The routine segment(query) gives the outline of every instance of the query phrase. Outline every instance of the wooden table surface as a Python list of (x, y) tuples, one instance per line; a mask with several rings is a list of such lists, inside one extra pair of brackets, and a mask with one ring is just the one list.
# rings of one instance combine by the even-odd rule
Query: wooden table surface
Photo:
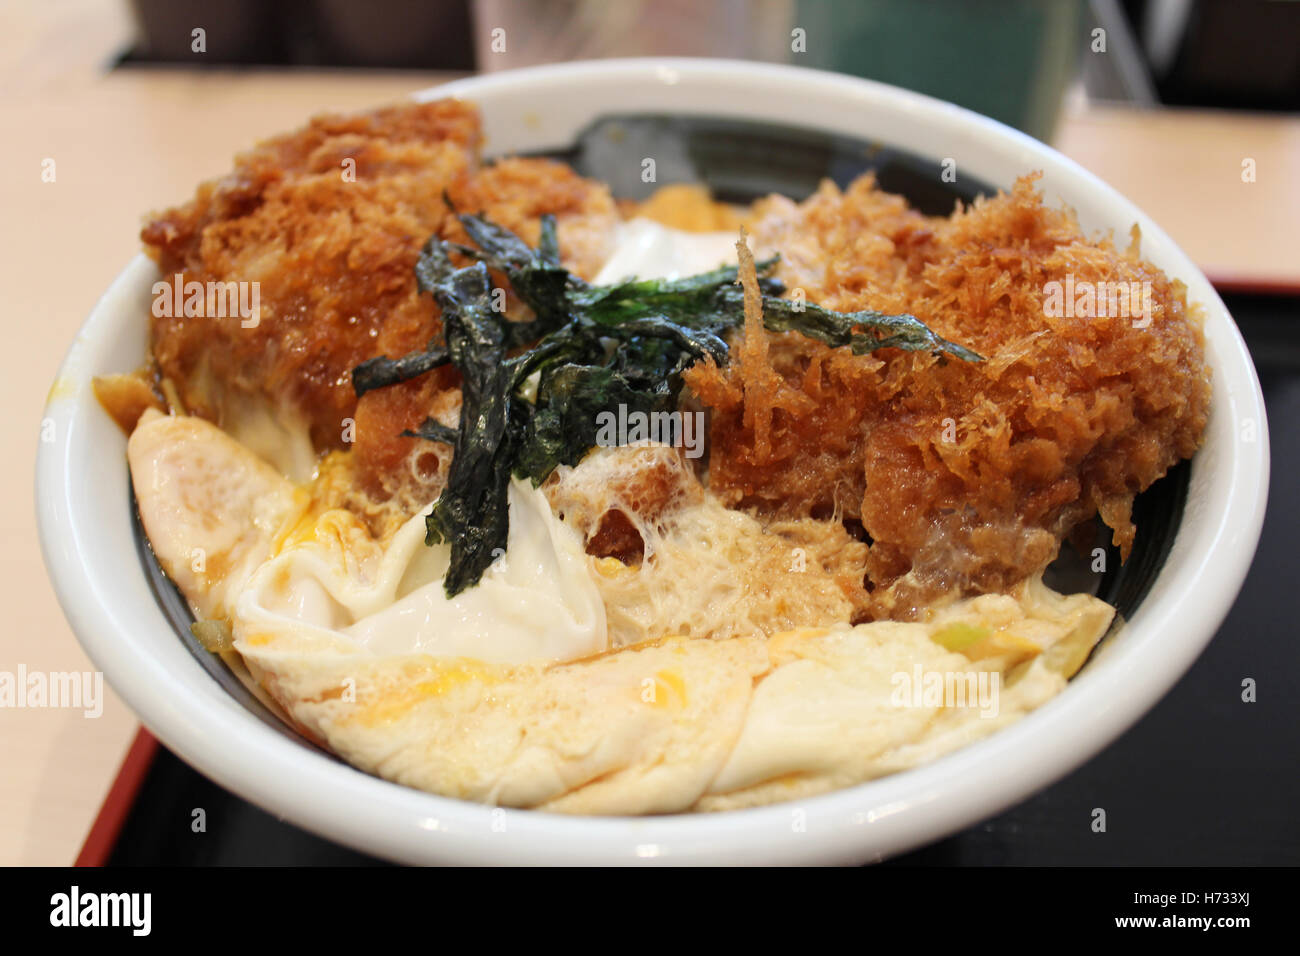
[[(0, 671), (83, 671), (91, 667), (63, 619), (39, 557), (32, 501), (32, 473), (44, 400), (62, 355), (98, 296), (137, 249), (141, 215), (186, 198), (200, 180), (225, 172), (233, 152), (321, 111), (359, 109), (393, 100), (448, 78), (440, 75), (325, 72), (236, 72), (106, 68), (130, 34), (119, 8), (93, 0), (65, 0), (60, 4), (7, 6), (0, 14), (0, 223), (0, 289), (4, 291), (5, 326), (12, 334), (0, 380), (6, 446), (14, 452), (0, 482), (5, 549), (0, 557), (0, 599), (8, 617), (0, 629)], [(1293, 247), (1300, 192), (1300, 119), (1183, 112), (1136, 113), (1075, 107), (1064, 118), (1057, 145), (1136, 201), (1213, 276), (1248, 283), (1300, 286), (1300, 259)], [(0, 865), (72, 863), (138, 726), (126, 706), (106, 688), (103, 714), (88, 720), (79, 711), (3, 709), (0, 715), (4, 768), (0, 778)], [(1241, 182), (1241, 160), (1255, 159), (1256, 182)], [(43, 162), (54, 159), (55, 181), (42, 182)]]

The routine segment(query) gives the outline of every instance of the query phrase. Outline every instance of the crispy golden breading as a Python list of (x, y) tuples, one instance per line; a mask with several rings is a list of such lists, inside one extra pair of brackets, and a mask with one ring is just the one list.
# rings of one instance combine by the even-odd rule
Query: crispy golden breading
[(182, 272), (186, 281), (259, 282), (260, 323), (245, 329), (237, 318), (156, 317), (152, 324), (152, 348), (162, 375), (177, 384), (188, 410), (223, 424), (244, 395), (262, 400), (280, 416), (304, 419), (317, 453), (353, 446), (350, 477), (361, 493), (351, 503), (358, 511), (397, 498), (402, 512), (436, 497), (450, 460), (447, 448), (401, 436), (402, 430), (416, 426), (459, 385), (456, 371), (447, 366), (415, 380), (355, 397), (350, 377), (353, 367), (376, 355), (398, 356), (423, 347), (440, 328), (432, 297), (418, 293), (413, 270), (421, 246), (432, 233), (463, 239), (463, 232), (443, 201), (445, 191), (461, 211), (480, 212), (535, 242), (541, 214), (557, 214), (566, 266), (590, 276), (603, 264), (618, 216), (606, 186), (582, 178), (563, 165), (541, 159), (512, 159), (478, 169), (479, 119), (474, 107), (455, 100), (390, 107), (359, 116), (315, 118), (306, 128), (269, 141), (237, 159), (232, 174), (201, 186), (191, 202), (151, 218), (141, 236), (165, 275)]
[[(563, 163), (537, 158), (506, 158), (487, 165), (475, 176), (457, 183), (450, 192), (453, 203), (460, 212), (484, 215), (493, 222), (515, 233), (532, 247), (538, 244), (541, 216), (548, 213), (557, 217), (560, 250), (565, 267), (586, 279), (594, 278), (612, 252), (615, 239), (614, 230), (620, 219), (615, 203), (606, 186), (583, 178)], [(468, 238), (457, 222), (450, 222), (443, 237), (465, 243)]]
[(141, 235), (165, 276), (181, 271), (187, 280), (259, 282), (260, 322), (256, 328), (243, 328), (238, 320), (168, 316), (154, 318), (152, 348), (163, 375), (178, 382), (188, 409), (221, 422), (225, 397), (209, 387), (267, 398), (281, 411), (305, 416), (317, 450), (343, 447), (343, 422), (355, 409), (349, 370), (374, 354), (399, 355), (423, 345), (437, 328), (433, 304), (417, 295), (412, 272), (420, 245), (444, 220), (443, 190), (473, 170), (480, 132), (477, 114), (471, 106), (451, 100), (427, 104), (394, 107), (361, 116), (316, 118), (307, 128), (269, 141), (238, 158), (231, 174), (201, 186), (192, 202), (153, 217)]
[[(758, 366), (742, 357), (725, 370), (698, 364), (687, 381), (713, 413), (709, 487), (729, 504), (783, 517), (841, 513), (859, 520), (872, 541), (867, 584), (875, 616), (908, 617), (942, 593), (999, 591), (1046, 566), (1069, 531), (1099, 512), (1125, 557), (1133, 544), (1132, 498), (1197, 448), (1206, 424), (1210, 391), (1199, 322), (1190, 314), (1183, 286), (1139, 258), (1136, 242), (1124, 253), (1107, 241), (1087, 241), (1069, 212), (1048, 209), (1027, 176), (1009, 194), (978, 202), (946, 219), (923, 217), (864, 177), (843, 193), (829, 184), (801, 205), (775, 197), (758, 206), (753, 225), (758, 252), (781, 251), (780, 277), (812, 301), (841, 311), (867, 308), (912, 313), (943, 335), (988, 357), (979, 364), (891, 350), (865, 356), (827, 348), (795, 334), (770, 337), (770, 356)], [(1127, 317), (1048, 316), (1044, 306), (1049, 282), (1150, 283), (1151, 322), (1143, 328)]]

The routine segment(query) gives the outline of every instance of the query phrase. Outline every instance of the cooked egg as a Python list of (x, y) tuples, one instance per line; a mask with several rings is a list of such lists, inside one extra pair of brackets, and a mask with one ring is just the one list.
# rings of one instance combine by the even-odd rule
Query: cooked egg
[(709, 271), (736, 261), (735, 245), (738, 234), (730, 232), (690, 232), (669, 227), (644, 218), (634, 218), (619, 225), (616, 232), (614, 251), (594, 280), (596, 284), (613, 284), (631, 277), (673, 279)]
[(226, 617), (229, 601), (269, 555), (275, 533), (305, 502), (305, 497), (275, 469), (211, 423), (191, 416), (166, 416), (151, 408), (143, 414), (128, 443), (128, 458), (140, 515), (153, 549), (166, 573), (181, 589), (200, 618)]
[[(607, 646), (604, 606), (591, 578), (589, 562), (575, 533), (554, 517), (543, 495), (529, 484), (515, 480), (509, 490), (509, 532), (506, 550), (487, 570), (478, 584), (448, 598), (443, 581), (450, 559), (450, 544), (425, 545), (425, 509), (402, 526), (384, 551), (376, 545), (356, 520), (344, 512), (331, 512), (316, 520), (317, 533), (291, 544), (260, 569), (244, 591), (234, 611), (236, 634), (275, 632), (310, 637), (313, 631), (332, 631), (377, 655), (427, 654), (513, 664), (566, 661), (601, 653)], [(322, 543), (332, 532), (337, 543)]]
[(442, 579), (449, 562), (450, 545), (425, 546), (423, 512), (408, 520), (385, 549), (375, 542), (357, 519), (343, 510), (309, 515), (308, 495), (283, 478), (276, 469), (204, 419), (146, 412), (130, 440), (128, 454), (141, 516), (160, 564), (182, 590), (200, 618), (232, 618), (237, 637), (295, 634), (346, 642), (375, 655), (427, 653), (510, 663), (571, 660), (605, 651), (607, 642), (604, 609), (576, 534), (553, 516), (543, 494), (526, 483), (514, 482), (509, 491), (510, 525), (507, 552), (489, 567), (480, 584), (448, 599)]

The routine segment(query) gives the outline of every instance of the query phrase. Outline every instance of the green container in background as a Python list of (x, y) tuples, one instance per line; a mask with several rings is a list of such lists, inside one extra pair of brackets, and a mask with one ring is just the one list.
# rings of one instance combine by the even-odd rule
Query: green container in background
[(870, 78), (946, 100), (994, 118), (1047, 142), (1051, 139), (1067, 88), (1076, 75), (1080, 55), (1090, 42), (1085, 0), (796, 0), (792, 25), (806, 32), (806, 52), (791, 52), (790, 62)]

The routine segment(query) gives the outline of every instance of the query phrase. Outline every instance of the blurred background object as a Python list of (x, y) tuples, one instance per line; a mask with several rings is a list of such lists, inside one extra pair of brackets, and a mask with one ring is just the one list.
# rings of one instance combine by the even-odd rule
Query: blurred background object
[(708, 56), (791, 63), (871, 78), (948, 100), (1050, 141), (1072, 84), (1094, 100), (1261, 110), (1300, 110), (1300, 3), (1293, 0), (867, 0), (396, 0), (229, 0), (216, 6), (205, 0), (130, 0), (137, 36), (123, 64), (296, 66), (468, 71), (491, 71), (556, 62), (626, 56)]
[(474, 0), (476, 65), (480, 71), (491, 71), (583, 59), (663, 55), (729, 58), (782, 62), (788, 60), (795, 0), (618, 0)]
[(807, 65), (871, 78), (953, 102), (1011, 125), (1046, 141), (1054, 131), (1067, 88), (1074, 77), (1086, 34), (1087, 5), (1081, 0), (938, 0), (921, 3), (902, 3), (886, 0), (847, 3), (800, 0), (795, 19), (808, 33)]
[[(217, 5), (207, 0), (130, 0), (138, 38), (124, 62), (174, 64), (320, 66), (413, 69), (473, 70), (475, 63), (471, 39), (470, 0), (282, 0), (225, 0)], [(198, 29), (203, 30), (202, 50), (195, 49)]]
[(1125, 5), (1153, 75), (1160, 102), (1169, 105), (1284, 111), (1300, 111), (1300, 3), (1290, 0), (1130, 0)]

